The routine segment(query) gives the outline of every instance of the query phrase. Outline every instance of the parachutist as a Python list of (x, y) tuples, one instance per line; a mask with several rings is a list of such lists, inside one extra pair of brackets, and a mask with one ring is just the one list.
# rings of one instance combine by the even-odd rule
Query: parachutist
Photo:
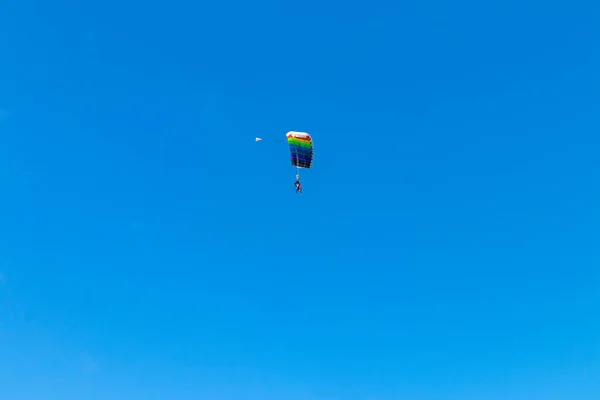
[(302, 187), (299, 180), (296, 180), (295, 184), (296, 188), (296, 195), (298, 192), (302, 193)]

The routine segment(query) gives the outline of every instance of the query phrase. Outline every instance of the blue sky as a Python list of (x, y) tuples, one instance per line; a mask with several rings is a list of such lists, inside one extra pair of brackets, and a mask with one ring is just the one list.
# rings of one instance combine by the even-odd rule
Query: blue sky
[[(592, 1), (320, 2), (187, 2), (3, 0), (0, 15), (0, 398), (8, 400), (142, 399), (439, 400), (599, 399), (600, 389), (599, 161), (600, 51), (599, 6)], [(290, 129), (313, 134), (316, 156), (313, 169), (303, 173), (304, 195), (294, 194), (294, 172), (285, 142), (254, 143), (255, 136), (283, 140)]]

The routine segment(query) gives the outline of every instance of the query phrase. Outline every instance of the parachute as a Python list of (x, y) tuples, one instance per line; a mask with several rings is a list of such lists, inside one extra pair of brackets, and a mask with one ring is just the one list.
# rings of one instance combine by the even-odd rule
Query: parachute
[(312, 166), (314, 154), (313, 144), (311, 136), (308, 133), (291, 131), (286, 134), (290, 150), (291, 163), (299, 169), (304, 168), (310, 169)]

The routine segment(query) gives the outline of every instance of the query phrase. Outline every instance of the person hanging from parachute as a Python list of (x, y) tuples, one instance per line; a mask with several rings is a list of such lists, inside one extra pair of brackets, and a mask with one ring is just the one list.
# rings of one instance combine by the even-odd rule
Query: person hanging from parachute
[(296, 195), (298, 192), (302, 193), (302, 188), (301, 184), (299, 180), (299, 175), (297, 175), (296, 178), (295, 187), (296, 185)]

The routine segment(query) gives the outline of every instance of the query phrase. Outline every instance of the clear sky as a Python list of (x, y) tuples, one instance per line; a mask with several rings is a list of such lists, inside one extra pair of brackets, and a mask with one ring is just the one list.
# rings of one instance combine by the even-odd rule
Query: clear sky
[[(281, 1), (80, 1), (4, 0), (0, 1), (0, 396), (4, 400), (250, 400), (597, 400), (600, 396), (600, 187), (598, 183), (600, 163), (600, 5), (595, 1)], [(315, 145), (314, 168), (303, 173), (304, 194), (296, 195), (285, 133), (290, 130), (311, 132)], [(255, 136), (283, 141), (254, 143)]]

